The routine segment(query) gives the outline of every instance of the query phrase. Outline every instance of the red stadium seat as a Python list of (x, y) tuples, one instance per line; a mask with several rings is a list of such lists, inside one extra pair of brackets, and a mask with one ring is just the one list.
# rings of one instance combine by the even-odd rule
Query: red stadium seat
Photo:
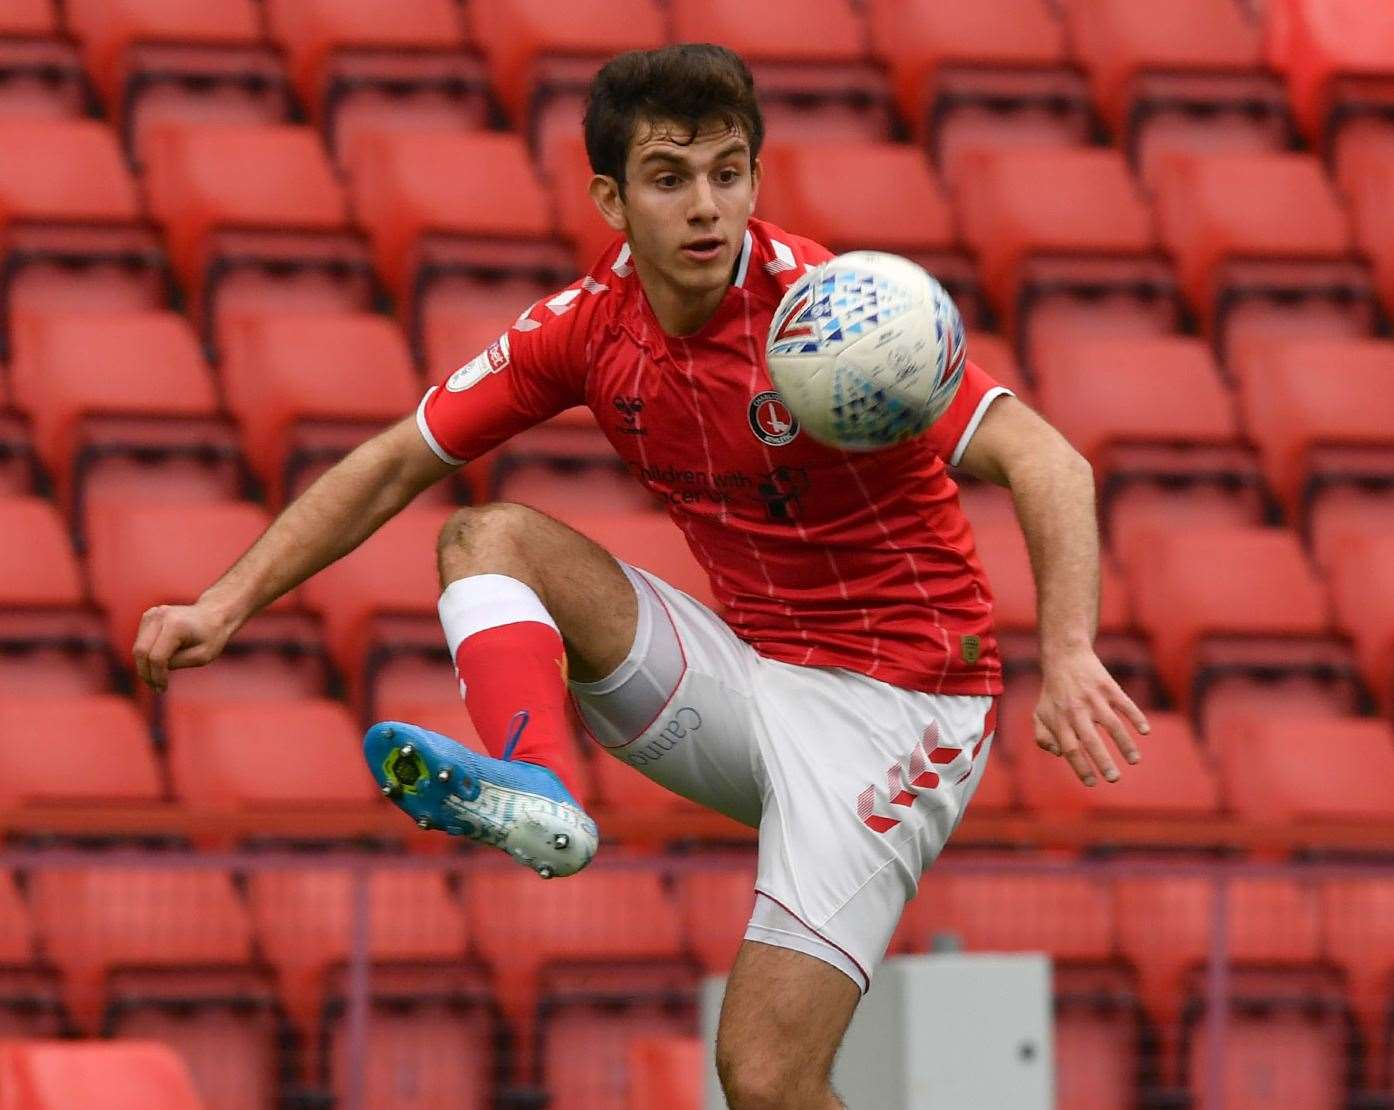
[(390, 320), (378, 315), (337, 313), (275, 313), (232, 320), (224, 331), (222, 381), (229, 409), (239, 420), (246, 457), (279, 504), (300, 492), (311, 480), (371, 434), (411, 412), (422, 392), (402, 335)]
[(1394, 315), (1394, 219), (1386, 202), (1394, 183), (1394, 148), (1382, 152), (1379, 157), (1369, 159), (1352, 181), (1349, 198), (1356, 228), (1359, 247), (1372, 262), (1378, 291), (1386, 313)]
[(667, 40), (663, 8), (651, 0), (583, 0), (558, 6), (553, 0), (495, 0), (472, 7), (470, 14), (474, 31), (486, 52), (492, 82), (513, 125), (528, 134), (529, 143), (544, 168), (549, 168), (556, 143), (579, 133), (585, 94), (593, 75), (608, 58), (627, 50), (659, 47)]
[[(589, 1110), (600, 1107), (626, 1107), (634, 1098), (633, 1047), (642, 1038), (652, 1037), (697, 1039), (698, 1019), (695, 995), (636, 997), (599, 985), (582, 996), (568, 996), (547, 1003), (542, 1028), (542, 1085), (554, 1093), (548, 1105), (556, 1110)], [(682, 1099), (699, 1093), (704, 1073), (700, 1069), (685, 1077), (687, 1082), (674, 1091), (666, 1091), (659, 1105), (676, 1109)]]
[(293, 82), (303, 102), (310, 106), (331, 150), (345, 163), (361, 127), (484, 127), (491, 119), (491, 101), (482, 61), (467, 45), (464, 13), (450, 0), (420, 0), (405, 7), (388, 0), (273, 0), (267, 7), (274, 36), (288, 51)]
[(1065, 29), (1048, 0), (984, 0), (956, 11), (953, 19), (944, 19), (942, 9), (931, 0), (872, 0), (868, 7), (873, 50), (889, 67), (896, 102), (917, 143), (926, 144), (945, 178), (957, 187), (963, 171), (963, 155), (974, 148), (1083, 143), (1089, 141), (1092, 123), (1085, 82), (1068, 64)]
[(625, 814), (679, 814), (697, 809), (697, 804), (660, 785), (623, 761), (607, 753), (595, 752), (590, 764), (595, 785), (597, 803)]
[(112, 678), (105, 636), (98, 616), (85, 607), (80, 571), (59, 514), (50, 503), (33, 497), (0, 497), (0, 535), (24, 537), (24, 542), (0, 546), (0, 649), (4, 650), (5, 665), (0, 670), (0, 687), (9, 693), (80, 694), (105, 692)]
[[(113, 505), (95, 520), (89, 562), (93, 596), (106, 611), (110, 642), (119, 657), (129, 664), (141, 615), (151, 605), (192, 603), (258, 536), (270, 522), (262, 509), (246, 502), (190, 503)], [(214, 666), (178, 672), (171, 685), (171, 698), (255, 699), (312, 696), (323, 692), (326, 680), (323, 649), (314, 623), (299, 608), (299, 592), (294, 592), (270, 605), (269, 610), (248, 622)]]
[(1012, 390), (1018, 398), (1028, 405), (1035, 405), (1037, 401), (1032, 383), (1028, 380), (1013, 351), (1010, 343), (1003, 337), (990, 333), (969, 329), (966, 334), (968, 356), (998, 382)]
[(0, 300), (0, 356), (9, 339), (10, 322), (23, 311), (68, 308), (134, 310), (162, 307), (168, 296), (167, 266), (156, 236), (141, 224), (141, 206), (135, 183), (125, 164), (114, 132), (95, 121), (0, 118), (0, 149), (26, 151), (26, 157), (0, 159), (0, 261), (11, 273)]
[(1151, 731), (1138, 741), (1143, 760), (1129, 767), (1101, 728), (1100, 738), (1122, 772), (1117, 783), (1100, 783), (1092, 788), (1085, 787), (1064, 761), (1052, 759), (1025, 759), (1016, 774), (1024, 804), (1046, 819), (1059, 815), (1090, 818), (1158, 817), (1179, 821), (1218, 817), (1221, 796), (1217, 777), (1183, 717), (1174, 713), (1152, 712), (1148, 714)]
[(59, 38), (59, 26), (53, 0), (11, 0), (0, 13), (0, 117), (19, 116), (31, 118), (70, 118), (82, 115), (89, 106), (90, 95), (78, 55), (72, 46)]
[[(619, 236), (601, 217), (589, 195), (588, 187), (593, 174), (582, 136), (575, 134), (558, 136), (552, 141), (547, 166), (546, 183), (560, 233), (573, 245), (573, 261), (577, 272), (588, 272)], [(781, 216), (765, 202), (766, 191), (764, 183), (771, 178), (765, 177), (762, 182), (757, 214), (778, 224)]]
[[(1394, 710), (1394, 530), (1387, 534), (1355, 535), (1334, 552), (1328, 565), (1328, 577), (1338, 624), (1354, 641), (1358, 660), (1367, 685), (1385, 711)], [(1381, 524), (1388, 529), (1390, 521), (1384, 520)]]
[[(26, 317), (18, 326), (13, 371), (17, 401), (32, 413), (37, 453), (57, 479), (58, 493), (80, 544), (92, 511), (112, 500), (186, 500), (235, 495), (242, 479), (234, 430), (221, 418), (213, 378), (188, 322), (173, 313), (111, 313), (92, 311)], [(92, 359), (99, 350), (104, 372), (92, 374)]]
[(166, 226), (173, 265), (189, 295), (193, 313), (207, 344), (214, 337), (216, 320), (224, 312), (253, 308), (262, 310), (305, 309), (362, 310), (371, 307), (374, 284), (366, 249), (348, 230), (348, 202), (315, 132), (303, 126), (211, 124), (193, 127), (165, 123), (148, 137), (146, 186), (152, 212)]
[(701, 968), (709, 974), (723, 975), (730, 972), (755, 904), (755, 870), (752, 862), (741, 866), (733, 865), (679, 871), (676, 883), (676, 892), (688, 950), (695, 956)]
[[(1250, 820), (1312, 829), (1324, 822), (1358, 823), (1386, 819), (1394, 792), (1394, 733), (1387, 722), (1362, 718), (1311, 717), (1255, 712), (1229, 715), (1223, 736), (1214, 737), (1228, 805), (1236, 814)], [(1328, 753), (1338, 753), (1340, 758), (1327, 758)]]
[(27, 903), (18, 890), (13, 875), (7, 871), (0, 874), (0, 1036), (6, 1040), (54, 1037), (62, 1033), (68, 1022), (63, 1006), (57, 979), (51, 972), (36, 967), (35, 926)]
[(1389, 80), (1394, 73), (1394, 31), (1383, 8), (1352, 0), (1269, 0), (1266, 50), (1271, 63), (1286, 74), (1289, 94), (1298, 123), (1309, 144), (1330, 150), (1344, 131), (1366, 118), (1388, 112), (1394, 96)]
[(710, 608), (719, 609), (709, 578), (689, 549), (681, 533), (665, 514), (656, 512), (634, 513), (577, 513), (558, 513), (559, 519), (603, 547), (615, 557), (654, 574), (669, 584), (689, 594)]
[[(358, 727), (343, 704), (326, 700), (263, 700), (255, 701), (187, 701), (170, 706), (166, 719), (171, 777), (175, 794), (191, 811), (304, 814), (320, 809), (349, 820), (373, 820), (382, 802), (374, 781), (362, 763)], [(268, 773), (288, 757), (294, 760), (294, 774)]]
[[(350, 170), (357, 221), (370, 233), (378, 271), (399, 302), (414, 347), (420, 351), (424, 318), (457, 302), (523, 305), (570, 279), (572, 263), (553, 240), (553, 222), (544, 191), (536, 179), (523, 141), (509, 134), (432, 131), (379, 131), (362, 135)], [(468, 192), (457, 187), (462, 179), (473, 182)], [(500, 282), (501, 273), (514, 279)], [(483, 282), (480, 273), (493, 275)]]
[(1352, 1007), (1364, 1037), (1366, 1086), (1373, 1090), (1383, 1070), (1378, 1051), (1384, 1042), (1390, 985), (1394, 983), (1394, 885), (1385, 878), (1332, 878), (1322, 883), (1319, 892), (1325, 955), (1342, 971)]
[(188, 4), (175, 0), (73, 0), (64, 4), (68, 27), (81, 41), (88, 70), (114, 118), (118, 119), (127, 151), (136, 157), (151, 126), (164, 121), (278, 122), (289, 115), (291, 104), (288, 86), (278, 58), (263, 42), (260, 13), (254, 0), (224, 0), (211, 4)]
[(330, 655), (348, 679), (352, 704), (367, 709), (374, 686), (391, 681), (390, 670), (402, 664), (417, 669), (423, 659), (450, 667), (435, 605), (440, 591), (436, 576), (435, 553), (439, 534), (450, 512), (449, 508), (409, 508), (382, 527), (359, 548), (310, 580), (303, 589), (308, 605), (323, 615)]
[(101, 1106), (110, 1110), (204, 1110), (209, 1105), (199, 1095), (187, 1065), (172, 1046), (151, 1041), (115, 1042), (49, 1040), (6, 1043), (0, 1050), (0, 1089), (6, 1094), (6, 1105), (19, 1110), (59, 1110), (78, 1105)]
[(1156, 209), (1163, 240), (1176, 259), (1182, 290), (1223, 358), (1235, 337), (1248, 333), (1359, 335), (1372, 331), (1376, 313), (1369, 273), (1354, 260), (1351, 224), (1316, 159), (1307, 155), (1270, 153), (1172, 154), (1160, 163), (1156, 177)]
[(629, 1059), (630, 1091), (626, 1110), (647, 1110), (661, 1104), (671, 1110), (699, 1110), (702, 1105), (706, 1047), (698, 1037), (642, 1036), (631, 1043)]
[[(255, 873), (249, 881), (249, 903), (261, 949), (277, 972), (289, 1014), (308, 1030), (318, 1026), (334, 970), (344, 967), (352, 955), (354, 900), (353, 877), (346, 869), (269, 869)], [(368, 954), (375, 977), (399, 966), (429, 967), (439, 972), (466, 959), (468, 936), (464, 912), (440, 872), (377, 868), (369, 872), (369, 906)]]
[(1394, 483), (1394, 342), (1354, 339), (1286, 338), (1266, 341), (1246, 360), (1248, 368), (1241, 378), (1241, 407), (1248, 436), (1259, 445), (1269, 482), (1293, 520), (1305, 517), (1315, 499), (1336, 484), (1360, 485), (1364, 481)]
[(1394, 535), (1394, 483), (1386, 486), (1381, 483), (1371, 488), (1353, 486), (1334, 486), (1314, 502), (1306, 521), (1310, 537), (1310, 544), (1316, 563), (1325, 568), (1332, 568), (1336, 556), (1353, 541)]
[(738, 52), (752, 68), (770, 134), (778, 136), (816, 132), (824, 137), (842, 139), (882, 139), (890, 137), (893, 119), (890, 96), (881, 72), (869, 62), (867, 32), (859, 10), (848, 0), (769, 0), (755, 7), (737, 0), (669, 0), (672, 33), (678, 42), (718, 42)]
[(1190, 705), (1223, 683), (1276, 674), (1319, 676), (1341, 667), (1349, 649), (1332, 639), (1327, 597), (1293, 533), (1277, 529), (1217, 527), (1184, 533), (1155, 532), (1133, 546), (1133, 562), (1127, 569), (1137, 619), (1152, 639), (1158, 672), (1173, 697), (1183, 706)]
[(1170, 270), (1155, 254), (1157, 242), (1151, 218), (1121, 156), (1113, 151), (1060, 148), (977, 151), (966, 157), (962, 180), (956, 185), (956, 205), (965, 239), (978, 254), (986, 294), (1002, 317), (1018, 351), (1032, 364), (1035, 336), (1052, 331), (1082, 329), (1113, 334), (1158, 334), (1173, 330), (1179, 311)]
[(1113, 133), (1119, 137), (1146, 181), (1152, 179), (1158, 155), (1168, 151), (1221, 149), (1278, 150), (1289, 144), (1289, 126), (1282, 86), (1272, 75), (1261, 72), (1261, 29), (1231, 0), (1181, 0), (1162, 9), (1143, 8), (1126, 0), (1076, 0), (1064, 9), (1074, 52), (1089, 73), (1094, 100)]
[[(770, 217), (793, 232), (811, 238), (837, 254), (856, 249), (883, 250), (909, 257), (929, 270), (950, 291), (970, 325), (983, 315), (974, 269), (959, 247), (947, 196), (918, 148), (905, 144), (850, 139), (834, 143), (821, 136), (817, 141), (769, 143), (763, 155), (766, 177), (762, 180), (777, 190), (779, 211)], [(889, 210), (902, 214), (894, 222), (884, 219)]]
[[(163, 797), (162, 774), (145, 724), (131, 702), (115, 695), (67, 696), (25, 696), (17, 693), (0, 700), (0, 792), (12, 818), (22, 818), (22, 807), (78, 806), (115, 803), (153, 803)], [(55, 774), (52, 765), (35, 753), (63, 751), (62, 774)], [(93, 831), (100, 833), (100, 817), (93, 816)]]

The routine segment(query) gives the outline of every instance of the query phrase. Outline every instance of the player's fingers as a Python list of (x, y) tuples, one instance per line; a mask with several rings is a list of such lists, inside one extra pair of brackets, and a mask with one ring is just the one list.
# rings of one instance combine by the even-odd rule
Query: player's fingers
[(1115, 682), (1109, 693), (1109, 700), (1113, 708), (1122, 713), (1141, 736), (1150, 733), (1150, 724), (1145, 715), (1135, 703)]
[(1093, 787), (1097, 780), (1094, 768), (1084, 750), (1078, 737), (1066, 718), (1062, 717), (1055, 730), (1060, 743), (1062, 755), (1080, 780), (1087, 786)]
[(1121, 775), (1101, 738), (1095, 722), (1095, 715), (1089, 708), (1081, 706), (1071, 710), (1071, 722), (1088, 757), (1106, 781), (1115, 783)]
[(1059, 744), (1037, 711), (1033, 716), (1034, 738), (1037, 746), (1050, 754), (1057, 756), (1061, 755)]
[(168, 665), (171, 658), (181, 646), (183, 641), (183, 631), (174, 620), (165, 620), (147, 656), (147, 661), (149, 676), (147, 680), (155, 690), (163, 692), (168, 686)]
[(184, 647), (176, 651), (167, 662), (169, 670), (204, 666), (211, 662), (215, 656), (215, 652), (212, 646), (206, 643), (201, 643)]
[(1118, 711), (1117, 707), (1105, 699), (1096, 707), (1095, 716), (1099, 723), (1107, 730), (1119, 752), (1129, 764), (1136, 764), (1142, 756), (1139, 749)]
[(164, 618), (165, 610), (164, 606), (154, 606), (142, 615), (133, 649), (133, 655), (137, 676), (148, 684), (153, 684), (151, 679), (148, 659), (150, 651), (156, 641)]

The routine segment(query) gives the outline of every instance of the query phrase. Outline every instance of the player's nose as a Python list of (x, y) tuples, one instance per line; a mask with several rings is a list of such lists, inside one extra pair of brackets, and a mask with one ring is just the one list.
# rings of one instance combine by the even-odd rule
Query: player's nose
[(701, 221), (709, 221), (719, 218), (720, 212), (716, 200), (715, 192), (711, 183), (702, 176), (696, 180), (689, 217), (690, 220)]

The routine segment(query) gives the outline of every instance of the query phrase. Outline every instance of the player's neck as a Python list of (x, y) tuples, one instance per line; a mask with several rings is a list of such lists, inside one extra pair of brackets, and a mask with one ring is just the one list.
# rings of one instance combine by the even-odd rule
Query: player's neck
[(724, 285), (713, 289), (696, 291), (680, 288), (669, 281), (661, 274), (636, 257), (635, 268), (641, 287), (654, 315), (665, 334), (675, 337), (691, 335), (702, 328), (717, 313), (729, 285)]

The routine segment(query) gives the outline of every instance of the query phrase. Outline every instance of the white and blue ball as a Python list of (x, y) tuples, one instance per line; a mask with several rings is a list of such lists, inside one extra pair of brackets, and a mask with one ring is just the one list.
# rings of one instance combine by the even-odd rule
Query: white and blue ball
[(843, 254), (810, 270), (787, 290), (771, 322), (766, 347), (767, 364), (774, 385), (802, 427), (819, 442), (848, 451), (868, 451), (899, 443), (925, 431), (951, 404), (962, 378), (965, 356), (964, 326), (958, 309), (945, 289), (920, 266), (896, 255), (870, 250)]

